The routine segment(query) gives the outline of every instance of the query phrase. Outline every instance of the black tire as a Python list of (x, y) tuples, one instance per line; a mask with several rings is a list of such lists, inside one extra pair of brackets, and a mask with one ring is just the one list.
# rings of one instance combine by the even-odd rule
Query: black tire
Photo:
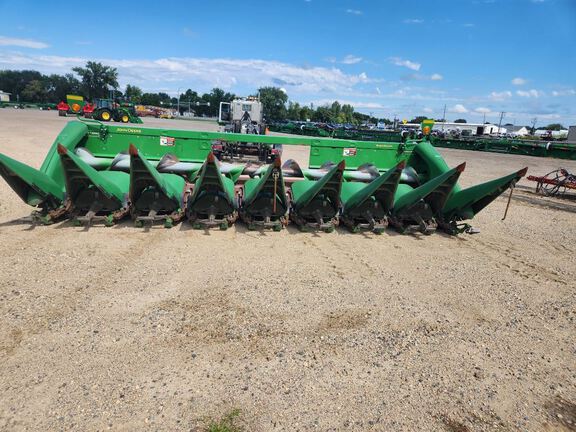
[(100, 110), (99, 110), (96, 116), (96, 117), (98, 120), (107, 121), (111, 121), (113, 118), (112, 113), (109, 109), (105, 108), (104, 108)]

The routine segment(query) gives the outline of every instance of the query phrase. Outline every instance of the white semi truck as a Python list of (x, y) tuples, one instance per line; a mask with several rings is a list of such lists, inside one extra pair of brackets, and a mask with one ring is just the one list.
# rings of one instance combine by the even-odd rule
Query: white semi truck
[[(236, 99), (230, 102), (220, 102), (219, 111), (219, 123), (225, 132), (240, 134), (255, 135), (263, 135), (267, 133), (266, 126), (263, 114), (263, 104), (256, 98), (244, 98), (242, 99)], [(257, 157), (260, 162), (271, 163), (277, 157), (281, 156), (282, 150), (281, 145), (266, 144), (254, 142), (234, 141), (220, 141), (213, 144), (212, 148), (215, 155), (219, 160), (242, 159), (248, 159)]]

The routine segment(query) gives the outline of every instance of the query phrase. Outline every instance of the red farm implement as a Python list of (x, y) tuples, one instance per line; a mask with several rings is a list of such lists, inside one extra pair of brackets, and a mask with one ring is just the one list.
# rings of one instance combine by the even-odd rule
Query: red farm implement
[(569, 189), (576, 190), (576, 175), (570, 173), (565, 169), (561, 168), (548, 173), (543, 176), (528, 176), (528, 180), (537, 182), (536, 188), (536, 192), (540, 193), (546, 196), (563, 196)]

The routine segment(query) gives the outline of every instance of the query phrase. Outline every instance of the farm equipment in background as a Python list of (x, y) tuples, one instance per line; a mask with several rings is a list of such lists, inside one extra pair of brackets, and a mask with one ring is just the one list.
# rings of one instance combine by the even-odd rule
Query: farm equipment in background
[(469, 232), (469, 225), (465, 223), (526, 174), (526, 168), (497, 179), (465, 189), (458, 187), (457, 180), (466, 167), (463, 163), (451, 169), (427, 140), (408, 140), (404, 143), (371, 142), (258, 135), (258, 143), (269, 145), (310, 145), (310, 168), (304, 169), (291, 159), (282, 164), (279, 157), (270, 165), (219, 162), (212, 151), (214, 142), (242, 142), (255, 135), (214, 132), (204, 132), (113, 126), (94, 121), (70, 121), (59, 134), (39, 171), (0, 153), (0, 174), (25, 203), (37, 208), (32, 214), (33, 220), (48, 224), (63, 218), (70, 218), (77, 224), (90, 224), (98, 220), (109, 226), (130, 215), (137, 226), (162, 221), (167, 228), (186, 218), (194, 228), (227, 228), (240, 217), (250, 229), (267, 228), (279, 230), (290, 222), (304, 231), (310, 230), (333, 231), (341, 220), (352, 232), (365, 230), (381, 233), (389, 223), (402, 233), (415, 232), (430, 234), (438, 228), (452, 234)]
[(67, 102), (62, 101), (60, 102), (59, 102), (57, 106), (58, 114), (60, 116), (66, 116), (70, 109), (70, 107)]
[(66, 95), (67, 103), (69, 107), (69, 111), (68, 112), (74, 115), (76, 115), (82, 113), (83, 108), (86, 102), (85, 102), (83, 97), (78, 95)]
[(430, 140), (435, 147), (492, 152), (544, 157), (551, 157), (572, 160), (576, 160), (576, 144), (551, 140), (547, 141), (526, 139), (491, 137), (487, 136), (450, 136), (450, 134), (428, 133), (424, 133), (424, 128), (428, 128), (430, 133), (435, 122), (425, 119), (421, 126), (422, 131), (408, 130), (369, 130), (338, 126), (323, 123), (301, 122), (289, 122), (277, 123), (269, 125), (269, 131), (299, 135), (370, 141), (402, 142), (408, 139), (418, 138), (422, 135), (430, 135)]
[(62, 101), (58, 103), (57, 107), (59, 116), (67, 116), (67, 114), (77, 115), (82, 114), (86, 103), (85, 102), (83, 97), (78, 95), (66, 95), (66, 102)]
[(368, 129), (364, 129), (349, 125), (334, 125), (325, 123), (303, 122), (284, 122), (280, 123), (274, 123), (269, 125), (269, 130), (275, 132), (286, 133), (298, 135), (335, 138), (342, 139), (369, 141), (401, 142), (409, 138), (413, 139), (417, 134), (413, 131), (388, 130)]
[(528, 176), (528, 180), (537, 182), (536, 188), (536, 192), (546, 196), (559, 196), (561, 197), (565, 195), (568, 190), (576, 190), (576, 175), (569, 173), (566, 169), (560, 168), (550, 172), (543, 176)]
[(106, 121), (113, 121), (125, 123), (135, 123), (140, 124), (142, 121), (137, 114), (133, 104), (129, 103), (119, 103), (111, 99), (95, 99), (95, 107), (93, 111), (92, 117), (97, 120)]
[[(224, 132), (237, 134), (260, 135), (265, 135), (268, 130), (263, 118), (263, 105), (257, 98), (247, 98), (245, 99), (236, 99), (231, 102), (220, 102), (219, 111), (219, 124), (224, 126)], [(281, 157), (282, 151), (281, 145), (270, 145), (258, 142), (247, 142), (244, 140), (241, 142), (231, 142), (226, 140), (221, 142), (215, 143), (212, 150), (217, 158), (223, 160), (244, 160), (250, 158), (257, 158), (257, 160), (268, 163), (272, 163), (277, 157)]]
[(576, 144), (554, 141), (545, 142), (536, 140), (481, 137), (446, 137), (432, 136), (431, 141), (435, 147), (503, 153), (532, 156), (549, 157), (572, 160), (576, 160)]

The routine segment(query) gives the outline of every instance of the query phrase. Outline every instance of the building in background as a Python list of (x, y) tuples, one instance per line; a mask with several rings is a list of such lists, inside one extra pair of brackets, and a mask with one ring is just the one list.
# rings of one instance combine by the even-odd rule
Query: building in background
[(571, 141), (576, 142), (576, 126), (569, 126), (569, 131), (568, 133), (567, 140), (573, 142)]
[(0, 102), (8, 102), (10, 101), (10, 97), (11, 93), (3, 92), (5, 91), (0, 90)]
[(530, 135), (530, 130), (525, 126), (519, 126), (505, 125), (504, 127), (506, 130), (506, 134), (508, 134), (515, 137), (518, 136), (523, 136)]
[(464, 135), (482, 135), (503, 134), (507, 133), (506, 127), (500, 127), (500, 131), (497, 125), (486, 123), (487, 124), (465, 123), (443, 122), (435, 122), (433, 128), (434, 131), (442, 131), (446, 132), (457, 131), (461, 132)]

